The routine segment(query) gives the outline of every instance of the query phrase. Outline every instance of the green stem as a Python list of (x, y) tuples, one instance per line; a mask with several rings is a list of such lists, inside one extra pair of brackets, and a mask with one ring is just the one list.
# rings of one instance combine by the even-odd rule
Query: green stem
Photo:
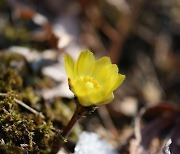
[[(75, 125), (78, 121), (80, 119), (88, 114), (90, 114), (96, 110), (97, 108), (96, 106), (84, 107), (80, 105), (76, 98), (75, 97), (76, 107), (76, 108), (72, 117), (68, 124), (65, 128), (61, 135), (62, 135), (62, 137), (66, 139), (69, 135), (71, 132), (71, 131)], [(61, 148), (62, 147), (64, 142), (60, 142), (62, 143), (56, 144), (56, 147), (53, 148), (53, 152), (52, 152), (53, 154), (58, 152)]]
[(62, 133), (62, 135), (64, 138), (68, 137), (72, 129), (80, 118), (83, 116), (85, 116), (86, 112), (86, 110), (84, 110), (83, 106), (82, 106), (78, 104), (77, 103), (76, 109), (71, 119), (66, 127)]

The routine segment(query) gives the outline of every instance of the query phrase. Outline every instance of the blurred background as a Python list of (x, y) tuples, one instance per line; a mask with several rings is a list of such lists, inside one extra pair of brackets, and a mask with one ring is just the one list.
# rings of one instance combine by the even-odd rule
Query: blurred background
[[(180, 63), (179, 59), (180, 53), (180, 0), (158, 0), (154, 1), (148, 0), (62, 0), (0, 0), (0, 67), (5, 69), (0, 69), (0, 80), (6, 80), (6, 87), (0, 87), (0, 92), (7, 92), (11, 90), (17, 91), (25, 103), (41, 112), (52, 121), (55, 128), (60, 129), (64, 128), (74, 111), (73, 97), (72, 93), (68, 90), (67, 79), (63, 64), (63, 55), (68, 52), (75, 60), (83, 49), (90, 49), (98, 59), (103, 56), (109, 56), (113, 62), (119, 66), (120, 73), (126, 75), (126, 79), (120, 88), (115, 91), (115, 99), (111, 104), (104, 106), (100, 106), (98, 110), (87, 118), (80, 121), (71, 134), (69, 142), (64, 146), (64, 153), (73, 152), (79, 136), (84, 131), (93, 132), (97, 134), (111, 145), (115, 152), (120, 153), (140, 154), (146, 152), (153, 154), (164, 151), (168, 149), (174, 154), (180, 152), (180, 123), (179, 119), (180, 111), (179, 105), (180, 101)], [(8, 68), (12, 69), (16, 72), (16, 76), (3, 76)], [(10, 77), (14, 78), (18, 76), (21, 78), (10, 83)], [(170, 145), (166, 146), (170, 139), (173, 141)]]

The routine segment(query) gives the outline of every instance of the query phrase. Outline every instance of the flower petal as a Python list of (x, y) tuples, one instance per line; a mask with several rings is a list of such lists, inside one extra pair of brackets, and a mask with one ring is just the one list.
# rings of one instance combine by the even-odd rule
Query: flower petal
[[(118, 69), (117, 65), (113, 64), (107, 64), (106, 66), (99, 70), (100, 71), (96, 74), (95, 78), (103, 85), (106, 84), (111, 77), (114, 76), (118, 74)], [(109, 84), (111, 84), (110, 82)]]
[(112, 92), (106, 99), (105, 101), (100, 104), (107, 104), (111, 102), (112, 102), (112, 101), (114, 98), (114, 94)]
[(80, 77), (81, 76), (91, 75), (92, 72), (94, 68), (95, 62), (95, 57), (94, 59), (93, 53), (88, 50), (86, 50), (82, 52), (81, 53), (79, 57), (75, 66), (75, 74)]
[(71, 56), (67, 55), (65, 55), (64, 58), (64, 64), (65, 68), (68, 78), (73, 79), (74, 77), (74, 68), (75, 64), (74, 61)]
[(104, 86), (106, 90), (106, 96), (110, 94), (111, 93), (121, 85), (125, 78), (125, 75), (119, 74), (116, 75), (111, 77), (111, 79), (107, 82), (105, 86)]
[(112, 92), (113, 91), (119, 87), (121, 85), (125, 78), (125, 75), (120, 74), (119, 73), (115, 83), (112, 88)]
[(95, 62), (95, 69), (93, 71), (92, 75), (95, 77), (99, 74), (100, 70), (101, 70), (107, 66), (107, 65), (111, 64), (111, 61), (109, 57), (103, 57), (99, 59)]
[(111, 64), (111, 61), (109, 57), (103, 57), (97, 60), (96, 61), (95, 66), (96, 64), (96, 69), (97, 67), (101, 68), (107, 65), (107, 64)]

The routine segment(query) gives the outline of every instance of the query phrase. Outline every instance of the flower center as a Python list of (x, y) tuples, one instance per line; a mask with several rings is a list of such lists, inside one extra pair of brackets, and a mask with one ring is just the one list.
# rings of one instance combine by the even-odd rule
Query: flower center
[(101, 86), (98, 82), (91, 77), (81, 77), (80, 80), (85, 83), (88, 87), (93, 88), (99, 89)]

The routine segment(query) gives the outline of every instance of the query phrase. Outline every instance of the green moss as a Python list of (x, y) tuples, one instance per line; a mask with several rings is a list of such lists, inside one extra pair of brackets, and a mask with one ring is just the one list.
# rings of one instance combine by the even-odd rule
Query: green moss
[(46, 121), (39, 116), (35, 115), (31, 113), (22, 112), (18, 104), (14, 101), (15, 95), (14, 93), (10, 93), (7, 97), (2, 98), (1, 96), (0, 101), (0, 137), (4, 142), (7, 147), (17, 147), (22, 150), (24, 150), (32, 152), (46, 152), (46, 153), (50, 152), (51, 148), (50, 146), (54, 139), (58, 137), (59, 137), (60, 140), (60, 131), (56, 130), (55, 129), (50, 121)]
[(29, 40), (30, 37), (28, 31), (24, 28), (20, 27), (22, 28), (14, 28), (13, 26), (9, 25), (4, 28), (4, 33), (7, 38), (11, 40), (20, 40), (18, 39), (25, 41)]
[(54, 142), (61, 141), (61, 137), (60, 133), (61, 131), (53, 126), (51, 121), (43, 118), (39, 115), (35, 115), (28, 110), (16, 103), (15, 99), (19, 99), (23, 101), (28, 105), (34, 108), (39, 108), (40, 111), (43, 107), (42, 98), (35, 94), (35, 90), (33, 85), (26, 87), (25, 80), (30, 76), (28, 71), (26, 62), (23, 57), (17, 54), (9, 53), (4, 52), (0, 54), (0, 93), (7, 93), (7, 96), (0, 96), (0, 153), (21, 153), (25, 152), (38, 153), (50, 153), (52, 146)]
[[(31, 69), (29, 64), (25, 60), (23, 57), (17, 54), (8, 52), (4, 52), (0, 54), (0, 93), (7, 93), (7, 96), (0, 96), (0, 153), (15, 153), (22, 153), (26, 152), (35, 153), (50, 153), (54, 146), (60, 143), (65, 141), (60, 134), (61, 133), (60, 129), (62, 129), (66, 126), (72, 115), (75, 107), (75, 104), (68, 100), (62, 100), (60, 97), (51, 99), (46, 102), (40, 94), (41, 90), (54, 87), (57, 83), (49, 78), (45, 77), (40, 73), (30, 73)], [(27, 105), (32, 108), (40, 112), (42, 112), (45, 118), (37, 114), (33, 114), (32, 112), (20, 105), (16, 103), (15, 99), (21, 100)], [(76, 139), (81, 129), (78, 124), (71, 134), (71, 139)]]
[(35, 92), (34, 92), (32, 87), (28, 87), (24, 89), (21, 93), (22, 101), (29, 105), (33, 107), (35, 107), (38, 102), (40, 101), (40, 97), (35, 94)]
[(22, 79), (18, 76), (17, 72), (12, 69), (8, 69), (4, 72), (1, 72), (0, 75), (0, 91), (2, 92), (6, 92), (10, 90), (17, 89), (19, 89), (22, 85)]
[(23, 57), (17, 54), (9, 53), (2, 52), (1, 54), (0, 52), (0, 92), (6, 92), (10, 90), (18, 90), (22, 88), (23, 82), (22, 78), (26, 73), (25, 62)]

